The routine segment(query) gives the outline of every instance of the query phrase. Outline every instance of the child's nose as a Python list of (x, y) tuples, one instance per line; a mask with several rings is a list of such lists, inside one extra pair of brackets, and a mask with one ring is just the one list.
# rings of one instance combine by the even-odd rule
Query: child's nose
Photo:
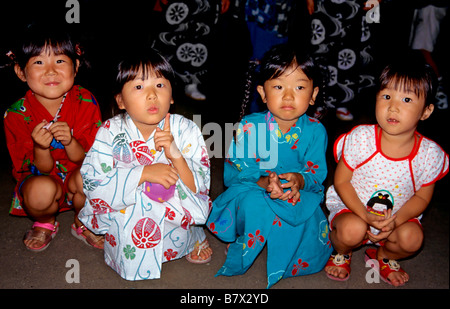
[(285, 100), (292, 100), (294, 97), (293, 92), (291, 90), (287, 89), (286, 89), (284, 93), (283, 98)]
[(156, 92), (152, 90), (149, 90), (147, 94), (147, 99), (149, 100), (153, 100), (157, 98)]
[(395, 100), (391, 100), (391, 101), (388, 107), (388, 110), (392, 112), (397, 112), (399, 110), (398, 107), (398, 102)]
[(46, 74), (49, 75), (55, 75), (57, 71), (56, 70), (53, 65), (48, 65), (46, 69)]

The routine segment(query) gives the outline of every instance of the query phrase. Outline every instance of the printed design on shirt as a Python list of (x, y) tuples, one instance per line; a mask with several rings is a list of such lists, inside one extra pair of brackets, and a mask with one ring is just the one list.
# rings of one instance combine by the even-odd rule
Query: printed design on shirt
[(9, 112), (16, 113), (23, 116), (25, 121), (28, 123), (31, 121), (31, 117), (30, 116), (26, 116), (25, 113), (27, 111), (25, 106), (24, 105), (25, 98), (22, 98), (10, 106), (6, 111), (4, 115), (4, 117), (5, 119), (8, 113)]
[(383, 215), (383, 211), (386, 210), (390, 209), (392, 210), (394, 206), (394, 198), (390, 192), (386, 190), (379, 190), (374, 193), (373, 194), (367, 203), (367, 208), (369, 212), (378, 215)]

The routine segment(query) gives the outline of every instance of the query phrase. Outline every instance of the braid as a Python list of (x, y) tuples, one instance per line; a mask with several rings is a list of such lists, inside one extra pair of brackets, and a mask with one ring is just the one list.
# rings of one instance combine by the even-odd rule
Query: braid
[[(248, 103), (251, 101), (253, 92), (253, 88), (254, 76), (259, 63), (256, 61), (249, 61), (248, 66), (248, 68), (246, 74), (246, 78), (243, 93), (243, 97), (239, 119), (237, 123), (238, 124), (240, 123), (245, 115)], [(234, 130), (233, 133), (233, 138), (235, 142), (236, 143), (237, 143), (236, 134), (236, 130)]]
[(248, 66), (248, 68), (246, 74), (246, 78), (243, 93), (243, 97), (240, 114), (238, 122), (242, 120), (245, 115), (246, 110), (248, 105), (252, 98), (253, 92), (254, 76), (256, 72), (256, 68), (258, 67), (258, 62), (256, 61), (249, 61)]

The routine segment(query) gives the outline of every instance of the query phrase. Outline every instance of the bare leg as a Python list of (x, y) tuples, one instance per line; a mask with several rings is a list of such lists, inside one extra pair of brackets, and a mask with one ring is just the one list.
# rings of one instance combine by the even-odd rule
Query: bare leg
[[(74, 208), (74, 220), (76, 229), (77, 228), (84, 225), (82, 223), (78, 218), (78, 214), (84, 206), (86, 198), (83, 191), (83, 186), (81, 174), (78, 168), (71, 176), (68, 180), (68, 196), (71, 201)], [(87, 229), (84, 229), (82, 235), (86, 236), (86, 240), (89, 244), (99, 246), (97, 247), (103, 248), (104, 244), (104, 237), (96, 235)]]
[[(416, 253), (420, 248), (423, 242), (423, 232), (420, 226), (414, 222), (406, 222), (395, 229), (388, 238), (384, 246), (380, 247), (377, 252), (377, 259), (379, 260), (384, 258), (394, 260), (402, 259), (410, 256)], [(394, 286), (402, 285), (409, 280), (409, 275), (404, 272), (393, 272), (389, 274), (388, 278)]]
[[(353, 249), (359, 247), (366, 236), (368, 225), (359, 217), (352, 213), (343, 213), (335, 218), (333, 221), (333, 228), (330, 234), (330, 238), (334, 248), (339, 254), (347, 255), (351, 255)], [(344, 279), (349, 273), (341, 267), (329, 266), (324, 269), (328, 274), (337, 278)]]
[[(62, 189), (57, 181), (48, 176), (33, 176), (24, 182), (21, 191), (24, 203), (23, 207), (27, 214), (35, 221), (42, 223), (49, 223), (54, 224), (55, 222), (59, 207), (58, 202), (62, 195)], [(42, 245), (42, 242), (35, 239), (30, 240), (24, 240), (24, 244), (28, 247), (33, 249), (38, 248)], [(52, 232), (48, 230), (40, 227), (33, 227), (37, 231), (41, 231), (47, 234)]]

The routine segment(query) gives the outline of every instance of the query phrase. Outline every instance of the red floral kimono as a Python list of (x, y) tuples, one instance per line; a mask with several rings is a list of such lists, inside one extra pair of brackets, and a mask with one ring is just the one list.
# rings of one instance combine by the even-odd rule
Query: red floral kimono
[[(17, 183), (15, 187), (10, 214), (15, 215), (25, 216), (26, 214), (22, 207), (22, 198), (19, 191), (24, 180), (32, 175), (43, 175), (34, 165), (33, 144), (31, 133), (36, 125), (40, 123), (45, 119), (49, 122), (53, 120), (53, 116), (46, 109), (35, 97), (30, 89), (24, 97), (17, 101), (6, 110), (4, 118), (4, 125), (7, 145), (12, 161), (12, 173)], [(88, 90), (76, 85), (67, 93), (60, 111), (58, 121), (67, 122), (72, 131), (72, 135), (83, 147), (87, 153), (94, 141), (98, 129), (101, 124), (101, 115), (99, 106), (95, 98)], [(50, 146), (55, 165), (50, 174), (60, 179), (63, 187), (65, 179), (80, 166), (70, 161), (62, 144), (54, 139)], [(60, 201), (60, 212), (71, 208), (66, 198)]]

